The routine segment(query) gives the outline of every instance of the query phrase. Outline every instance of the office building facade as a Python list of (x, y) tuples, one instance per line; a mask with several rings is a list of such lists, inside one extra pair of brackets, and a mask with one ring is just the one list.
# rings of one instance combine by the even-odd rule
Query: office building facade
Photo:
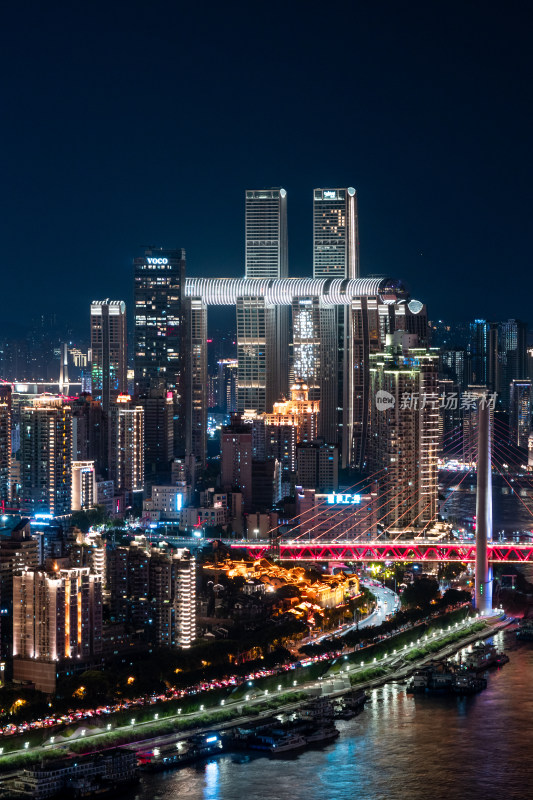
[(184, 300), (186, 255), (184, 249), (166, 249), (153, 247), (146, 249), (144, 255), (134, 259), (134, 311), (135, 317), (134, 340), (135, 391), (138, 396), (145, 395), (152, 388), (162, 386), (174, 394), (174, 456), (182, 456), (185, 450), (186, 373), (185, 366), (187, 339), (187, 305)]
[[(237, 408), (241, 413), (246, 409), (254, 409), (260, 413), (266, 410), (288, 390), (288, 334), (289, 318), (288, 309), (271, 304), (262, 294), (237, 299), (237, 334), (238, 368)], [(245, 278), (263, 280), (286, 278), (288, 274), (287, 195), (283, 188), (262, 190), (247, 190), (245, 198)]]
[[(353, 380), (352, 315), (350, 306), (332, 307), (322, 299), (320, 305), (318, 339), (320, 343), (320, 398), (321, 405), (320, 434), (327, 442), (340, 444), (343, 466), (348, 466), (352, 457), (353, 425)], [(359, 277), (359, 247), (357, 197), (355, 189), (350, 188), (323, 188), (314, 190), (313, 215), (313, 277), (327, 279), (355, 279)]]

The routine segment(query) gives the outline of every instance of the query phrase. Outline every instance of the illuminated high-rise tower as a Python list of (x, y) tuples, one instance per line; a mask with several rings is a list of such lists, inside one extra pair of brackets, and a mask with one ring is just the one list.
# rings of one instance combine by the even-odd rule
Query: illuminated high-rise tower
[(438, 479), (439, 414), (438, 352), (418, 345), (416, 335), (398, 331), (387, 336), (387, 343), (382, 353), (370, 353), (370, 377), (371, 399), (368, 468), (371, 475), (380, 472), (378, 505), (382, 508), (379, 513), (384, 529), (424, 529), (437, 519)]
[(319, 278), (359, 278), (359, 247), (357, 198), (355, 188), (314, 189), (313, 228), (313, 276)]
[[(268, 305), (263, 296), (238, 298), (237, 307), (238, 388), (237, 406), (240, 412), (250, 408), (263, 413), (288, 390), (288, 308)], [(287, 200), (286, 190), (282, 188), (246, 191), (245, 210), (245, 278), (269, 279), (288, 277)]]
[(4, 508), (4, 504), (10, 500), (11, 494), (10, 484), (11, 468), (11, 385), (2, 385), (0, 388), (0, 507)]
[(187, 317), (184, 299), (185, 279), (185, 249), (166, 249), (151, 247), (140, 257), (134, 259), (135, 280), (134, 287), (135, 320), (134, 347), (135, 389), (137, 394), (145, 395), (152, 389), (161, 387), (174, 394), (174, 454), (178, 456), (183, 454), (185, 447), (185, 412), (186, 390), (185, 362)]
[[(353, 422), (353, 385), (352, 314), (349, 306), (334, 307), (321, 301), (319, 317), (320, 365), (320, 401), (321, 405), (320, 432), (327, 442), (340, 444), (343, 466), (348, 465), (352, 458)], [(357, 198), (355, 188), (344, 188), (323, 188), (314, 190), (313, 221), (313, 277), (331, 279), (359, 278), (359, 244)]]
[(127, 390), (127, 356), (126, 345), (127, 339), (126, 316), (126, 309), (124, 301), (112, 301), (108, 299), (101, 301), (93, 301), (91, 306), (92, 398), (101, 401), (103, 409), (107, 414), (112, 399)]
[(49, 513), (55, 516), (69, 514), (71, 510), (71, 434), (72, 422), (71, 407), (59, 397), (44, 397), (35, 400), (21, 409), (20, 467), (21, 471), (21, 506), (23, 514), (31, 515), (37, 512)]

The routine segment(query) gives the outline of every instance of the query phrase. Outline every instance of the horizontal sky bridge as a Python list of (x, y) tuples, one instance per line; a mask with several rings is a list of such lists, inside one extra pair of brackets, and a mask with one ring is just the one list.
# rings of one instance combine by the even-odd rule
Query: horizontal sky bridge
[[(371, 277), (369, 278), (347, 279), (289, 278), (273, 279), (221, 278), (187, 278), (185, 285), (185, 297), (201, 298), (208, 305), (235, 305), (238, 298), (250, 298), (263, 297), (267, 305), (291, 305), (295, 298), (319, 297), (323, 305), (349, 305), (355, 297), (378, 296), (383, 303), (391, 303), (407, 298), (406, 290), (400, 280), (384, 277)], [(418, 301), (410, 301), (416, 303), (421, 307)]]

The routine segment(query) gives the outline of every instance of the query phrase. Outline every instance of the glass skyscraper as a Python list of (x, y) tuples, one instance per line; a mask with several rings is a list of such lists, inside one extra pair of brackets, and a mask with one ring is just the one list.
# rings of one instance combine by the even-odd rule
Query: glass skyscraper
[(101, 301), (93, 301), (91, 305), (91, 350), (92, 354), (91, 371), (92, 395), (94, 399), (101, 401), (104, 411), (108, 413), (111, 399), (127, 391), (127, 366), (126, 343), (127, 339), (126, 318), (126, 309), (124, 301), (112, 301), (108, 299)]
[[(320, 433), (328, 443), (340, 444), (343, 466), (347, 466), (352, 460), (353, 438), (353, 375), (352, 316), (351, 307), (333, 307), (321, 301), (319, 317), (320, 329), (317, 338), (320, 342)], [(355, 188), (320, 188), (314, 190), (313, 219), (313, 278), (342, 279), (359, 277), (359, 249), (357, 199)]]
[(174, 399), (174, 451), (176, 456), (183, 455), (185, 444), (185, 430), (184, 425), (186, 393), (185, 365), (186, 333), (186, 306), (184, 299), (186, 258), (184, 249), (167, 249), (151, 247), (140, 257), (134, 259), (134, 296), (135, 314), (134, 347), (135, 389), (137, 394), (144, 395), (155, 389), (172, 392)]
[[(240, 413), (246, 409), (254, 409), (259, 413), (271, 410), (273, 403), (288, 391), (288, 308), (268, 305), (263, 296), (237, 299), (237, 331), (238, 365), (237, 403)], [(247, 190), (245, 198), (245, 278), (269, 279), (284, 278), (288, 276), (287, 213), (287, 193), (282, 187), (262, 190)]]

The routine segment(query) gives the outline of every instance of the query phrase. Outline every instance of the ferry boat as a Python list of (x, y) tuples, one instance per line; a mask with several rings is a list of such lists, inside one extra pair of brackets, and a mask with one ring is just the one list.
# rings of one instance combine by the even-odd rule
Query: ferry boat
[(482, 642), (475, 645), (471, 653), (468, 653), (463, 662), (467, 668), (476, 671), (483, 671), (491, 666), (500, 665), (508, 662), (509, 658), (503, 653), (499, 652), (494, 644)]
[(306, 747), (309, 741), (304, 736), (296, 734), (288, 734), (272, 744), (269, 750), (270, 754), (274, 757), (282, 756), (291, 753), (295, 753), (303, 751)]

